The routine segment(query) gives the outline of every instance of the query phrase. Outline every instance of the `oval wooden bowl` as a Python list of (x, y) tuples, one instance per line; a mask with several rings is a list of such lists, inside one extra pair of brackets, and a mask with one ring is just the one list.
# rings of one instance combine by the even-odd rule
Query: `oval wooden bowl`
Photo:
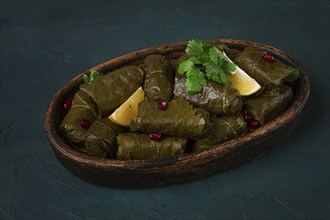
[[(209, 40), (204, 42), (215, 45), (222, 44), (226, 44), (229, 48), (242, 50), (248, 45), (253, 44), (268, 51), (287, 64), (295, 67), (300, 70), (301, 75), (294, 89), (295, 95), (293, 102), (287, 110), (273, 121), (248, 134), (238, 138), (231, 140), (199, 153), (190, 153), (178, 157), (157, 161), (135, 160), (127, 161), (98, 158), (84, 154), (73, 149), (60, 133), (59, 126), (64, 117), (63, 104), (64, 100), (69, 97), (73, 97), (75, 92), (83, 82), (81, 76), (89, 71), (81, 73), (71, 80), (62, 88), (58, 91), (51, 101), (45, 115), (44, 125), (45, 130), (56, 156), (66, 169), (82, 179), (96, 184), (113, 187), (126, 188), (142, 188), (160, 186), (182, 182), (200, 178), (225, 170), (249, 160), (253, 158), (273, 145), (287, 138), (295, 126), (307, 101), (310, 91), (310, 86), (308, 77), (306, 73), (298, 63), (286, 53), (273, 47), (258, 43), (238, 40), (220, 40)], [(179, 42), (160, 46), (144, 49), (121, 56), (93, 67), (103, 72), (109, 72), (129, 64), (139, 64), (147, 55), (154, 54), (160, 54), (168, 56), (170, 58), (176, 58), (183, 54), (186, 46), (187, 42)]]

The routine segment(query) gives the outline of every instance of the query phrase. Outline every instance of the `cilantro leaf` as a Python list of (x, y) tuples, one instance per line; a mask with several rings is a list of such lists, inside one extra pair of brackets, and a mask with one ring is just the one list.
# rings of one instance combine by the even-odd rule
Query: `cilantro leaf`
[(192, 60), (188, 59), (189, 60), (186, 60), (181, 63), (180, 64), (178, 67), (178, 71), (179, 75), (183, 75), (186, 72), (190, 71), (194, 66), (194, 62)]
[(189, 42), (185, 51), (189, 56), (193, 56), (198, 57), (202, 56), (203, 52), (202, 43), (200, 40), (193, 40), (189, 41)]
[(285, 84), (291, 87), (293, 87), (295, 85), (295, 81), (300, 77), (300, 72), (296, 69), (294, 69), (289, 75), (286, 79), (285, 82)]
[(226, 85), (229, 85), (229, 82), (226, 76), (226, 74), (223, 69), (219, 66), (214, 64), (215, 63), (205, 63), (206, 70), (205, 70), (207, 78), (218, 83)]
[(209, 52), (208, 52), (211, 46), (203, 44), (202, 41), (198, 40), (190, 40), (188, 44), (186, 50), (185, 50), (187, 54), (191, 57), (195, 57), (199, 59), (202, 62), (206, 62), (208, 59), (209, 61)]
[(223, 68), (226, 73), (231, 73), (235, 71), (237, 67), (235, 63), (231, 62), (229, 62), (226, 60), (227, 61), (223, 64)]
[(94, 81), (100, 74), (100, 72), (96, 70), (92, 69), (91, 72), (90, 77), (90, 81)]
[(90, 75), (84, 74), (83, 77), (84, 82), (87, 83), (95, 80), (100, 74), (100, 72), (96, 70), (92, 69), (91, 68), (91, 72)]
[(215, 48), (211, 48), (209, 51), (209, 55), (210, 59), (214, 64), (218, 65), (219, 61), (219, 55), (222, 54), (218, 52), (220, 51)]
[(213, 47), (209, 49), (209, 53), (210, 61), (203, 64), (206, 68), (206, 74), (207, 78), (221, 84), (227, 85), (231, 84), (227, 78), (226, 74), (232, 72), (236, 70), (236, 65), (229, 60), (227, 58), (218, 48), (214, 47)]
[(195, 57), (190, 57), (189, 60), (190, 60), (195, 64), (202, 64), (202, 62), (199, 58)]
[(300, 74), (298, 70), (296, 69), (294, 69), (290, 74), (286, 80), (288, 82), (293, 82), (297, 80), (299, 78)]
[(188, 72), (187, 76), (186, 87), (189, 94), (194, 94), (200, 92), (205, 84), (207, 83), (207, 81), (204, 74), (199, 69), (194, 67)]
[(89, 75), (84, 74), (83, 76), (83, 80), (86, 84), (87, 83), (91, 80), (90, 79)]
[(226, 75), (236, 70), (236, 65), (227, 58), (227, 56), (215, 46), (208, 45), (199, 40), (190, 40), (185, 51), (190, 57), (189, 59), (182, 62), (178, 67), (178, 71), (179, 75), (186, 75), (187, 79), (186, 84), (186, 89), (188, 93), (192, 94), (200, 92), (205, 84), (206, 84), (208, 79), (224, 85), (229, 85), (230, 83)]

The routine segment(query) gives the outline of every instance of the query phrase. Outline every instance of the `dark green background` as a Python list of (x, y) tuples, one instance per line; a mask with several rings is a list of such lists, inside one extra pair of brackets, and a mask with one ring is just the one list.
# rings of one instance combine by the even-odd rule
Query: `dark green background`
[[(1, 1), (1, 82), (0, 171), (0, 219), (211, 219), (329, 219), (329, 72), (329, 23), (330, 1), (52, 1)], [(194, 39), (232, 38), (255, 41), (274, 46), (287, 52), (300, 62), (309, 75), (311, 83), (311, 95), (300, 122), (290, 138), (249, 162), (231, 170), (196, 181), (165, 187), (141, 190), (126, 190), (101, 187), (84, 182), (67, 172), (56, 159), (44, 133), (43, 118), (49, 102), (58, 89), (77, 74), (109, 59), (140, 49), (172, 42)]]

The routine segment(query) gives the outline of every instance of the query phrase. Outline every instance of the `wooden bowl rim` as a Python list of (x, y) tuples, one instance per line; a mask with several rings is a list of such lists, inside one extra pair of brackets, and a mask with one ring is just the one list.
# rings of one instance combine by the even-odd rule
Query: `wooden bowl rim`
[[(245, 47), (252, 44), (271, 52), (279, 58), (285, 59), (293, 66), (299, 69), (301, 76), (298, 82), (302, 84), (300, 90), (304, 90), (297, 95), (288, 109), (273, 121), (268, 123), (260, 128), (251, 133), (245, 135), (215, 146), (201, 152), (184, 154), (180, 156), (167, 159), (150, 161), (151, 160), (126, 160), (108, 159), (100, 158), (88, 155), (75, 150), (59, 138), (57, 132), (58, 128), (51, 116), (58, 110), (54, 107), (59, 101), (61, 96), (69, 89), (82, 83), (82, 75), (87, 73), (89, 70), (83, 72), (72, 79), (56, 93), (50, 102), (45, 115), (44, 122), (44, 126), (46, 134), (51, 144), (61, 155), (82, 166), (104, 170), (128, 170), (142, 172), (170, 170), (189, 169), (194, 166), (211, 162), (213, 160), (220, 159), (231, 152), (237, 147), (243, 145), (253, 139), (260, 138), (269, 132), (271, 132), (288, 123), (298, 115), (303, 109), (309, 96), (310, 90), (310, 85), (308, 77), (306, 73), (299, 63), (286, 53), (276, 48), (264, 44), (251, 41), (226, 39), (218, 39), (214, 40), (204, 40), (203, 42), (214, 44), (239, 45)], [(188, 41), (176, 42), (158, 46), (143, 49), (120, 56), (93, 67), (91, 68), (100, 70), (114, 66), (119, 66), (123, 63), (128, 63), (133, 60), (150, 54), (169, 53), (177, 51), (185, 47)]]

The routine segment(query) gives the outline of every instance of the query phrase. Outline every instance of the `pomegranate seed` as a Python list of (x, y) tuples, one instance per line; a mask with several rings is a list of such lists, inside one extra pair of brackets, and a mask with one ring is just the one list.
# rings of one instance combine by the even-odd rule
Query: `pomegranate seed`
[(72, 100), (69, 98), (65, 100), (63, 105), (64, 107), (64, 109), (67, 113), (70, 109), (72, 104)]
[(253, 119), (252, 118), (250, 115), (246, 114), (247, 115), (243, 115), (244, 119), (245, 122), (249, 122)]
[(151, 140), (160, 141), (162, 137), (162, 136), (160, 132), (154, 132), (150, 134), (149, 137)]
[(258, 128), (259, 126), (259, 125), (258, 121), (257, 121), (253, 119), (249, 122), (249, 126), (254, 128)]
[(265, 50), (262, 54), (262, 58), (267, 62), (272, 62), (273, 60), (273, 56), (269, 53), (266, 51)]
[(84, 119), (80, 120), (80, 125), (84, 128), (89, 128), (91, 124), (88, 120)]
[(159, 101), (158, 103), (158, 107), (163, 110), (165, 110), (167, 108), (168, 104), (166, 101)]
[(255, 130), (256, 129), (252, 127), (248, 127), (248, 132), (251, 132)]
[(241, 109), (240, 112), (243, 116), (248, 114), (246, 109)]

